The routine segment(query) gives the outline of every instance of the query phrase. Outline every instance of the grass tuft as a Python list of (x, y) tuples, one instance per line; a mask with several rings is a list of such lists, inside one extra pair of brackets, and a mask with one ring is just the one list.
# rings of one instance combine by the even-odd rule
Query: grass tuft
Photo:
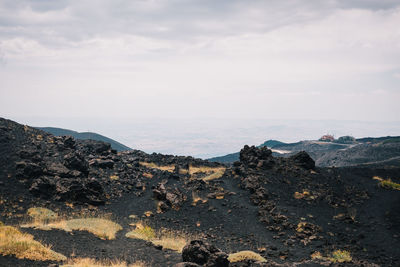
[[(220, 178), (224, 175), (226, 168), (227, 167), (218, 167), (198, 166), (194, 166), (190, 165), (188, 170), (184, 169), (179, 169), (179, 173), (182, 174), (189, 174), (192, 178), (196, 175), (195, 174), (201, 173), (205, 173), (208, 175), (202, 178), (204, 181), (208, 181)], [(151, 162), (139, 162), (139, 164), (145, 167), (153, 169), (156, 169), (169, 172), (174, 172), (176, 166), (172, 164), (173, 165), (159, 165), (155, 163)]]
[(40, 207), (35, 207), (28, 209), (27, 214), (31, 217), (36, 221), (48, 221), (57, 219), (58, 216), (57, 213), (56, 213), (49, 209)]
[(110, 175), (110, 180), (115, 180), (113, 181), (119, 180), (119, 176), (115, 175)]
[(204, 204), (204, 203), (208, 202), (208, 199), (205, 197), (201, 197), (198, 192), (194, 191), (192, 191), (192, 197), (193, 201), (192, 202), (192, 206), (196, 206), (198, 202), (200, 202)]
[(315, 252), (311, 254), (311, 259), (316, 260), (323, 260), (325, 259), (319, 251), (315, 251)]
[(59, 229), (69, 232), (74, 230), (83, 231), (87, 231), (95, 235), (104, 240), (109, 239), (107, 240), (115, 239), (115, 236), (118, 231), (122, 230), (122, 227), (118, 224), (106, 219), (98, 218), (77, 218), (79, 219), (61, 220), (55, 221), (48, 223), (41, 223), (36, 221), (32, 224), (26, 224), (21, 227), (32, 227), (38, 229), (44, 230)]
[(7, 255), (13, 255), (19, 259), (27, 259), (39, 261), (45, 261), (49, 260), (56, 261), (62, 261), (67, 260), (65, 256), (50, 249), (50, 247), (42, 245), (40, 242), (34, 240), (32, 235), (28, 234), (22, 233), (16, 228), (11, 226), (0, 225), (0, 255), (6, 256)]
[(235, 253), (229, 254), (228, 260), (232, 263), (249, 260), (253, 260), (262, 262), (266, 262), (267, 260), (259, 254), (252, 251), (246, 250), (247, 251), (242, 251)]
[(136, 228), (125, 235), (129, 238), (140, 239), (152, 242), (154, 245), (161, 246), (165, 249), (170, 249), (181, 253), (183, 248), (188, 242), (189, 240), (187, 236), (181, 233), (175, 231), (167, 230), (158, 231), (158, 233), (152, 228), (150, 226), (146, 225), (142, 222), (138, 222), (132, 225)]
[(156, 235), (155, 230), (149, 226), (145, 225), (141, 222), (138, 222), (132, 225), (136, 226), (134, 230), (127, 233), (126, 236), (126, 237), (131, 238), (140, 239), (149, 241), (153, 239), (155, 239)]
[(216, 179), (217, 179), (223, 176), (225, 172), (226, 168), (224, 167), (218, 167), (198, 166), (194, 166), (190, 165), (189, 168), (189, 175), (190, 173), (191, 177), (194, 177), (195, 174), (201, 173), (205, 173), (208, 175), (204, 177), (201, 179), (205, 181), (210, 181)]
[(394, 182), (390, 179), (384, 180), (382, 179), (379, 183), (380, 186), (387, 189), (400, 190), (400, 184)]
[(341, 263), (346, 262), (351, 262), (352, 260), (352, 256), (351, 258), (350, 252), (349, 252), (345, 250), (337, 250), (332, 253), (332, 257), (327, 258), (331, 261), (335, 263), (337, 262)]
[(63, 267), (146, 267), (146, 264), (142, 262), (136, 262), (132, 264), (129, 264), (129, 265), (125, 262), (117, 260), (109, 261), (98, 261), (94, 259), (88, 258), (74, 258), (76, 259), (67, 260), (69, 261), (65, 264), (60, 266)]
[(158, 165), (152, 162), (139, 162), (139, 164), (145, 167), (153, 169), (156, 169), (169, 172), (174, 172), (175, 168), (175, 165), (167, 165), (161, 166), (163, 165)]

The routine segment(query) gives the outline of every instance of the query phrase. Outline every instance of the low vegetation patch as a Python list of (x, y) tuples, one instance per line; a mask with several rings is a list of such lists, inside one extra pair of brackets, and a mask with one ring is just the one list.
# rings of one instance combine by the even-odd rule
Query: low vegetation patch
[(6, 226), (1, 223), (0, 226), (0, 255), (6, 256), (8, 255), (12, 255), (20, 259), (27, 259), (41, 261), (45, 261), (49, 260), (56, 261), (62, 261), (67, 260), (65, 256), (52, 250), (49, 246), (46, 246), (37, 241), (34, 240), (32, 235), (28, 234), (22, 233), (16, 228), (11, 226)]
[(49, 221), (57, 219), (58, 216), (57, 213), (56, 213), (49, 209), (41, 207), (34, 207), (29, 209), (28, 208), (27, 214), (36, 221)]
[(330, 257), (324, 257), (321, 253), (317, 251), (311, 254), (311, 259), (316, 260), (330, 261), (331, 262), (336, 263), (351, 262), (352, 260), (352, 258), (349, 251), (343, 250), (336, 250), (334, 251), (333, 251)]
[(191, 165), (190, 164), (188, 173), (193, 177), (195, 176), (195, 174), (201, 173), (205, 173), (208, 175), (204, 177), (203, 176), (202, 180), (207, 181), (213, 180), (222, 177), (225, 172), (226, 168), (224, 167), (218, 167), (198, 166), (193, 166)]
[(119, 176), (115, 175), (111, 175), (110, 178), (110, 180), (115, 180), (113, 181), (118, 180), (119, 180)]
[[(216, 179), (222, 177), (225, 172), (226, 168), (222, 166), (220, 167), (197, 166), (195, 166), (189, 165), (189, 169), (184, 169), (180, 168), (179, 171), (180, 174), (189, 174), (192, 178), (196, 176), (196, 174), (205, 173), (206, 175), (207, 176), (201, 178), (205, 181), (208, 181)], [(161, 170), (164, 171), (171, 172), (171, 173), (175, 171), (176, 165), (159, 165), (155, 163), (151, 162), (139, 162), (139, 164), (143, 166), (148, 168)]]
[(175, 168), (175, 165), (158, 165), (152, 162), (139, 162), (139, 164), (145, 167), (154, 169), (158, 169), (164, 171), (170, 172), (174, 172)]
[(316, 260), (325, 260), (325, 256), (324, 258), (321, 253), (318, 251), (315, 252), (311, 254), (311, 259)]
[(259, 254), (252, 251), (246, 250), (247, 251), (242, 251), (230, 254), (229, 255), (228, 259), (231, 263), (244, 261), (249, 260), (253, 260), (261, 262), (266, 262), (267, 260)]
[(156, 232), (154, 229), (147, 225), (142, 222), (136, 222), (138, 223), (130, 224), (136, 228), (125, 235), (129, 238), (140, 239), (152, 242), (154, 245), (161, 246), (166, 249), (170, 249), (181, 253), (184, 246), (189, 242), (189, 238), (185, 235), (177, 232), (164, 229)]
[(117, 260), (102, 261), (98, 261), (94, 259), (88, 258), (76, 258), (74, 259), (68, 260), (68, 262), (60, 267), (146, 267), (145, 263), (141, 262), (136, 262), (132, 264), (128, 264), (125, 262)]
[(393, 182), (390, 178), (385, 180), (380, 177), (376, 176), (375, 176), (372, 178), (379, 181), (379, 186), (380, 186), (387, 189), (400, 190), (400, 184), (398, 183)]
[(350, 252), (349, 252), (345, 250), (337, 250), (333, 252), (331, 257), (327, 258), (331, 261), (336, 263), (337, 262), (341, 263), (346, 262), (351, 262), (352, 260), (352, 256), (351, 258)]
[[(51, 210), (40, 208), (32, 208), (32, 214), (39, 214), (35, 216), (31, 216), (35, 219), (32, 223), (22, 225), (22, 227), (32, 227), (38, 229), (44, 230), (59, 229), (69, 232), (74, 230), (83, 231), (87, 231), (97, 236), (102, 239), (115, 239), (115, 236), (118, 231), (122, 230), (122, 228), (119, 224), (115, 223), (110, 220), (101, 218), (88, 218), (64, 219), (58, 218), (57, 214), (53, 215)], [(48, 216), (50, 213), (51, 217)], [(29, 209), (28, 212), (29, 215)]]
[(196, 206), (198, 202), (204, 203), (203, 204), (207, 202), (209, 200), (205, 197), (201, 197), (198, 192), (192, 191), (192, 200), (193, 198), (192, 205), (195, 206)]
[(125, 237), (132, 238), (146, 240), (148, 241), (152, 240), (156, 238), (156, 234), (154, 229), (149, 226), (146, 225), (142, 222), (138, 222), (131, 225), (135, 227), (135, 229), (134, 230), (127, 233)]
[(381, 187), (389, 189), (400, 190), (400, 184), (396, 183), (392, 181), (390, 180), (392, 179), (390, 179), (382, 181), (379, 183)]

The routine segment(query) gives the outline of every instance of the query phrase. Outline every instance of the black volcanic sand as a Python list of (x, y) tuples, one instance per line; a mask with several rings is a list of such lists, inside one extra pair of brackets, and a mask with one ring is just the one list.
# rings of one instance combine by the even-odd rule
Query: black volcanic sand
[[(132, 229), (130, 215), (136, 215), (155, 229), (165, 228), (187, 233), (194, 239), (205, 240), (227, 253), (243, 250), (253, 250), (269, 260), (266, 264), (259, 264), (248, 262), (230, 266), (323, 266), (327, 262), (311, 261), (310, 255), (317, 250), (326, 256), (336, 249), (344, 249), (351, 253), (353, 261), (349, 263), (333, 264), (333, 266), (400, 266), (400, 191), (381, 188), (372, 177), (377, 176), (399, 182), (400, 168), (315, 168), (312, 160), (304, 153), (286, 159), (273, 157), (267, 148), (246, 147), (242, 149), (240, 161), (227, 168), (223, 177), (207, 182), (200, 180), (204, 174), (190, 176), (181, 172), (189, 165), (216, 167), (224, 165), (187, 157), (178, 157), (134, 151), (118, 153), (105, 143), (94, 141), (80, 141), (65, 137), (54, 137), (41, 131), (0, 118), (0, 221), (14, 226), (27, 221), (26, 211), (31, 207), (47, 207), (63, 215), (73, 217), (80, 213), (109, 216), (123, 227), (114, 240), (102, 240), (89, 233), (76, 231), (69, 233), (58, 230), (47, 231), (24, 228), (20, 230), (34, 235), (35, 239), (51, 245), (54, 250), (70, 257), (88, 257), (98, 259), (117, 259), (132, 263), (138, 260), (145, 261), (150, 266), (171, 266), (183, 260), (179, 253), (157, 247), (146, 241), (126, 238), (125, 234)], [(9, 256), (0, 256), (0, 266), (47, 266), (56, 262), (35, 262), (27, 260), (19, 260)], [(166, 165), (173, 164), (179, 167), (172, 173), (147, 168), (138, 163), (143, 161)], [(208, 200), (192, 205), (192, 192)], [(163, 202), (163, 212), (157, 213), (156, 201)], [(149, 217), (142, 215), (147, 211), (152, 211), (154, 215)], [(306, 191), (300, 198), (294, 198), (295, 192), (302, 193)], [(145, 177), (143, 173), (152, 173), (152, 178)], [(119, 179), (111, 180), (110, 175), (116, 175)]]

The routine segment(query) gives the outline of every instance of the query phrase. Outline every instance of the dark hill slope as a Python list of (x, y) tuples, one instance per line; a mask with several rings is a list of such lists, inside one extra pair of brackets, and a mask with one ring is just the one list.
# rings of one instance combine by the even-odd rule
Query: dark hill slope
[(53, 127), (35, 127), (38, 129), (42, 130), (51, 134), (55, 136), (71, 136), (75, 138), (75, 139), (88, 140), (88, 139), (110, 143), (112, 148), (118, 151), (121, 151), (132, 150), (132, 149), (112, 139), (96, 133), (90, 132), (78, 132), (66, 129), (59, 128)]
[[(254, 250), (267, 259), (267, 263), (255, 263), (251, 261), (228, 264), (231, 266), (329, 266), (327, 258), (311, 260), (310, 255), (316, 251), (326, 257), (338, 249), (349, 251), (353, 261), (331, 266), (399, 266), (400, 256), (398, 252), (400, 231), (400, 191), (381, 187), (372, 177), (377, 176), (399, 183), (400, 170), (393, 168), (316, 168), (307, 153), (302, 152), (287, 158), (274, 158), (270, 149), (245, 146), (240, 153), (240, 161), (225, 169), (220, 177), (209, 178), (208, 170), (217, 168), (222, 169), (223, 165), (189, 157), (145, 153), (137, 150), (116, 153), (107, 143), (90, 140), (76, 140), (70, 137), (59, 137), (0, 118), (0, 220), (7, 224), (18, 225), (27, 220), (26, 213), (28, 208), (36, 206), (49, 208), (67, 217), (79, 214), (95, 216), (105, 214), (123, 227), (114, 240), (101, 240), (86, 232), (67, 233), (57, 230), (43, 231), (35, 229), (22, 229), (66, 256), (118, 259), (131, 263), (138, 259), (145, 261), (150, 266), (171, 266), (182, 261), (181, 254), (153, 245), (149, 242), (125, 237), (126, 233), (132, 229), (133, 215), (155, 229), (167, 229), (187, 233), (187, 240), (200, 239), (215, 245), (225, 252), (231, 253), (243, 250)], [(26, 260), (18, 260), (11, 256), (0, 256), (0, 266), (47, 266), (53, 262), (34, 262)], [(210, 255), (211, 260), (226, 254)], [(229, 266), (216, 264), (206, 266)]]
[[(316, 165), (322, 167), (337, 166), (335, 167), (354, 166), (397, 166), (400, 162), (400, 137), (383, 137), (375, 138), (370, 137), (366, 138), (357, 139), (356, 142), (349, 144), (343, 144), (332, 142), (308, 141), (302, 141), (294, 143), (278, 143), (271, 146), (273, 151), (283, 151), (288, 154), (275, 154), (275, 155), (287, 157), (301, 151), (305, 151), (316, 161)], [(239, 159), (239, 153), (233, 153), (225, 156), (217, 157), (208, 160), (212, 161), (230, 164)]]

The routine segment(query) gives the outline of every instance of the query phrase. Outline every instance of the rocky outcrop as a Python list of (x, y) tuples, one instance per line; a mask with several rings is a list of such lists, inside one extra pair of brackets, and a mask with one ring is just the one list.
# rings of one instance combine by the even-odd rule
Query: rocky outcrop
[(172, 209), (179, 209), (180, 207), (186, 199), (186, 197), (180, 190), (176, 188), (172, 189), (168, 188), (165, 186), (165, 182), (162, 183), (158, 183), (156, 187), (153, 190), (153, 197), (157, 200), (158, 200), (164, 203), (159, 204), (160, 207), (164, 207), (164, 211), (167, 206), (174, 208)]
[(190, 262), (209, 267), (229, 267), (228, 255), (217, 248), (215, 246), (203, 241), (199, 240), (193, 240), (183, 248), (182, 254), (182, 258), (184, 262)]
[(293, 164), (308, 170), (313, 169), (315, 169), (315, 161), (304, 151), (302, 151), (290, 157), (289, 160), (293, 162)]
[(253, 168), (257, 167), (262, 168), (271, 168), (273, 164), (272, 157), (272, 151), (266, 147), (258, 148), (254, 146), (248, 147), (250, 146), (245, 145), (243, 149), (240, 152), (240, 162), (249, 167)]
[(94, 205), (99, 205), (104, 204), (105, 200), (105, 196), (103, 188), (99, 182), (93, 179), (87, 181), (80, 179), (63, 179), (46, 176), (43, 176), (33, 182), (29, 190), (33, 194), (40, 197), (47, 199), (52, 199), (62, 201), (82, 203), (86, 203)]

